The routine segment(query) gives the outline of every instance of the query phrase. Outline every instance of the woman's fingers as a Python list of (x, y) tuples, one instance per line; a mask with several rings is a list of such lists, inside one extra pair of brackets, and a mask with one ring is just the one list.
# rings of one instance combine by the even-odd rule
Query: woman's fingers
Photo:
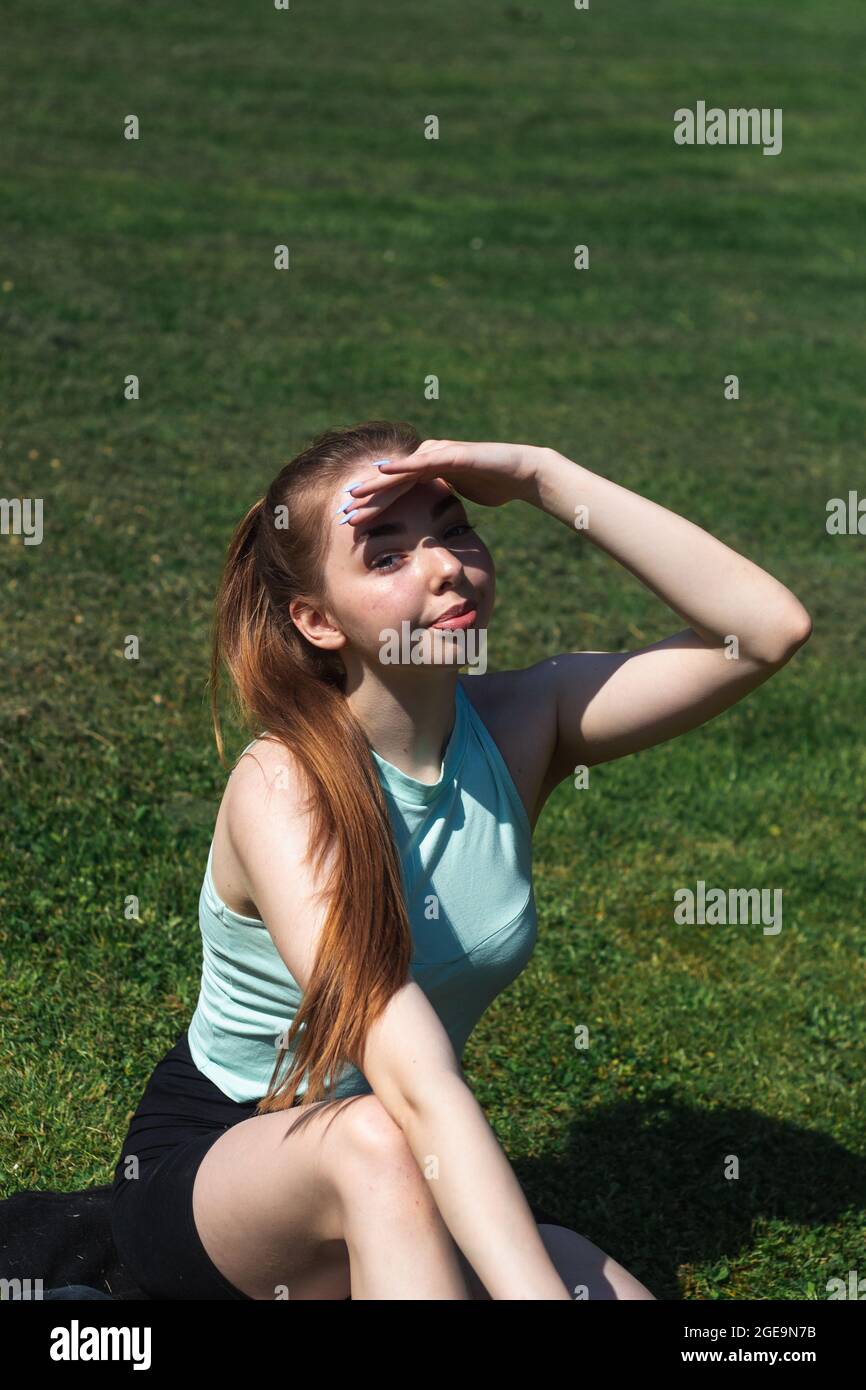
[(439, 476), (447, 457), (445, 452), (451, 441), (425, 441), (415, 453), (403, 459), (388, 460), (382, 468), (376, 470), (347, 489), (347, 501), (341, 509), (343, 516), (338, 516), (337, 524), (342, 524), (345, 519), (350, 526), (368, 520), (370, 515), (382, 510), (425, 477)]
[(422, 480), (439, 476), (446, 465), (446, 460), (440, 455), (437, 459), (420, 458), (413, 462), (402, 460), (390, 464), (391, 471), (387, 473), (382, 469), (361, 480), (351, 488), (348, 495), (354, 497), (368, 496), (372, 493), (381, 491), (393, 485), (400, 486), (411, 486)]
[(456, 466), (471, 465), (473, 444), (459, 441), (445, 440), (425, 440), (414, 453), (401, 460), (391, 460), (382, 469), (382, 473), (397, 472), (402, 466), (411, 469), (423, 468), (435, 472), (445, 466), (452, 465)]
[[(387, 504), (416, 484), (423, 475), (420, 469), (402, 469), (387, 476), (377, 473), (359, 481), (347, 490), (347, 501), (358, 500), (368, 505), (375, 499)], [(430, 470), (430, 476), (435, 476), (435, 470)]]
[[(383, 488), (379, 479), (374, 481), (375, 490), (361, 496), (354, 492), (349, 494), (349, 499), (342, 509), (347, 524), (356, 525), (390, 505), (401, 495), (415, 485), (417, 479), (414, 477)], [(340, 519), (336, 524), (343, 524)]]
[[(402, 475), (394, 474), (388, 476), (387, 481), (384, 475), (377, 473), (356, 483), (347, 493), (347, 497), (363, 497), (375, 493), (383, 492), (393, 487), (405, 485), (410, 475), (407, 473)], [(411, 481), (417, 481), (416, 475), (411, 475)]]

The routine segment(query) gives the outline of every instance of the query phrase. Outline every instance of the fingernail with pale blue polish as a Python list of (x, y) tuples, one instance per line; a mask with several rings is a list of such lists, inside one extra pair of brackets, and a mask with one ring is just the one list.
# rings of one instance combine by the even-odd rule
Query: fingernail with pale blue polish
[(373, 462), (375, 463), (371, 466), (380, 467), (385, 463), (389, 463), (391, 460), (387, 458)]
[(354, 516), (356, 509), (352, 509), (338, 524), (344, 524), (349, 521), (352, 516)]

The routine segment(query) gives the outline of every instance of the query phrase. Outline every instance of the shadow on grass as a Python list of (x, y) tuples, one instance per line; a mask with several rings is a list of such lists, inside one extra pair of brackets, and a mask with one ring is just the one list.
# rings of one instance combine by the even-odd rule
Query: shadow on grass
[[(678, 1270), (683, 1264), (723, 1262), (755, 1247), (755, 1222), (765, 1219), (806, 1226), (831, 1224), (850, 1214), (866, 1193), (866, 1161), (826, 1136), (742, 1108), (696, 1109), (674, 1099), (655, 1098), (650, 1102), (629, 1101), (591, 1113), (572, 1125), (565, 1158), (514, 1161), (513, 1167), (529, 1200), (556, 1214), (561, 1224), (579, 1232), (621, 1263), (660, 1299), (682, 1299)], [(826, 1271), (846, 1278), (847, 1268)], [(821, 1279), (817, 1296), (826, 1297)]]

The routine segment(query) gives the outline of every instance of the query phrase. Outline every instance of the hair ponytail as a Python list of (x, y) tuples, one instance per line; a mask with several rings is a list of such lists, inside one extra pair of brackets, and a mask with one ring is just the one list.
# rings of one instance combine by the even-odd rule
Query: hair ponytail
[[(282, 469), (265, 494), (245, 514), (231, 538), (216, 600), (210, 676), (212, 718), (219, 760), (226, 767), (218, 707), (218, 689), (222, 662), (229, 669), (240, 719), (255, 737), (254, 725), (284, 743), (304, 775), (311, 818), (310, 858), (321, 872), (331, 863), (323, 891), (329, 902), (313, 970), (294, 1021), (280, 1044), (266, 1095), (257, 1103), (257, 1114), (290, 1107), (306, 1073), (305, 1105), (327, 1098), (346, 1061), (360, 1069), (366, 1031), (408, 978), (413, 941), (404, 899), (401, 867), (384, 796), (364, 729), (352, 713), (343, 693), (345, 674), (339, 653), (322, 651), (307, 641), (290, 617), (288, 605), (296, 596), (323, 599), (328, 507), (338, 483), (367, 459), (413, 452), (421, 442), (416, 430), (404, 422), (370, 421), (347, 429), (327, 431)], [(276, 1077), (287, 1051), (292, 1063), (279, 1084)]]

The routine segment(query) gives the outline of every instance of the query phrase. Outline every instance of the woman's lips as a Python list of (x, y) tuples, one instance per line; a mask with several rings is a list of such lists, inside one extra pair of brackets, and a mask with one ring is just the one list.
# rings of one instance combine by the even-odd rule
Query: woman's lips
[(477, 615), (477, 609), (471, 608), (465, 613), (449, 618), (443, 619), (438, 622), (430, 625), (434, 628), (450, 630), (455, 629), (465, 629), (472, 625), (476, 621)]

